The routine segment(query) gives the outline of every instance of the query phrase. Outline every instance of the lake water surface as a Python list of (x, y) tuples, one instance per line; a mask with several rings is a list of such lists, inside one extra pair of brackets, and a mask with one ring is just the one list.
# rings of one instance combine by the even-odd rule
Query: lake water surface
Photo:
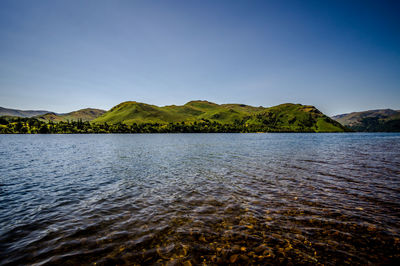
[(233, 263), (238, 264), (394, 264), (400, 262), (400, 134), (176, 134), (82, 135), (0, 135), (0, 264), (101, 264), (158, 264), (184, 265)]

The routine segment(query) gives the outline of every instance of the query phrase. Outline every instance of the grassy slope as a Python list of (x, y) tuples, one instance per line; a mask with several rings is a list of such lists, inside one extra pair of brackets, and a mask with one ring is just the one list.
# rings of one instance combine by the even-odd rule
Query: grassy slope
[(225, 124), (240, 123), (242, 120), (247, 126), (258, 125), (266, 125), (270, 128), (287, 131), (304, 131), (327, 132), (342, 132), (348, 130), (337, 122), (324, 115), (314, 107), (297, 104), (283, 104), (269, 108), (248, 106), (240, 104), (226, 104), (220, 105), (205, 101), (192, 101), (182, 106), (168, 106), (160, 107), (131, 101), (121, 103), (99, 117), (93, 120), (94, 123), (118, 123), (120, 122), (128, 124), (149, 122), (154, 123), (175, 123), (184, 121), (190, 123), (205, 120), (214, 121)]
[(69, 120), (70, 121), (77, 121), (80, 119), (83, 121), (91, 121), (105, 113), (106, 111), (98, 109), (88, 108), (84, 109), (83, 109), (64, 114), (47, 113), (47, 114), (36, 116), (35, 118), (39, 119), (39, 120), (47, 122), (48, 121), (58, 122), (62, 121), (65, 122)]

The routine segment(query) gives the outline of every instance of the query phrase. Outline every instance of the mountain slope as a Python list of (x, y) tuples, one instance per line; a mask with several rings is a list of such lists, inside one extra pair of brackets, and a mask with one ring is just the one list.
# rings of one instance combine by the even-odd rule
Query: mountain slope
[(347, 114), (343, 114), (331, 117), (335, 120), (346, 126), (347, 126), (355, 131), (366, 132), (400, 132), (400, 111), (389, 109), (379, 109), (377, 110), (371, 110), (360, 112), (355, 112)]
[(49, 113), (49, 111), (39, 110), (24, 110), (12, 109), (0, 107), (0, 116), (4, 116), (23, 117), (31, 117), (44, 114)]
[(91, 121), (96, 118), (100, 116), (106, 112), (105, 110), (90, 108), (85, 108), (87, 109), (83, 109), (64, 114), (48, 113), (34, 117), (42, 121), (64, 122), (69, 121), (76, 121), (80, 120), (85, 121)]
[(119, 104), (91, 122), (96, 123), (109, 123), (111, 124), (122, 123), (130, 125), (136, 123), (158, 123), (163, 124), (184, 122), (189, 124), (197, 122), (206, 121), (217, 122), (223, 124), (239, 124), (249, 128), (251, 132), (260, 131), (316, 132), (341, 132), (349, 130), (339, 123), (326, 116), (312, 106), (297, 104), (284, 104), (268, 108), (260, 107), (256, 107), (240, 104), (224, 104), (220, 105), (206, 101), (192, 101), (180, 106), (175, 105), (160, 107), (138, 102), (130, 101)]

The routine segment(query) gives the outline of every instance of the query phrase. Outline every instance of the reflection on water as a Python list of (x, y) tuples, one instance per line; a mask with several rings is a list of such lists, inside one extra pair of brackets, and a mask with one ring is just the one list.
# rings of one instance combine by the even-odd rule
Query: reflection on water
[(173, 265), (218, 264), (320, 264), (366, 264), (371, 263), (388, 264), (400, 262), (400, 134), (157, 134), (153, 135), (0, 135), (0, 264), (169, 264)]

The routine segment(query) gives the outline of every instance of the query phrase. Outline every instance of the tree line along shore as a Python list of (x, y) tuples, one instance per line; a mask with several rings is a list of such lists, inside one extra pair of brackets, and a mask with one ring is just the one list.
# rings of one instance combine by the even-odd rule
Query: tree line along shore
[(35, 118), (8, 118), (0, 117), (0, 134), (70, 134), (105, 133), (237, 133), (272, 132), (324, 132), (322, 131), (317, 131), (305, 125), (301, 127), (283, 127), (275, 125), (271, 125), (263, 124), (264, 125), (249, 124), (242, 120), (237, 120), (232, 123), (226, 124), (208, 120), (207, 119), (197, 122), (157, 123), (134, 123), (130, 125), (123, 123), (118, 123), (112, 124), (106, 123), (92, 123), (87, 121), (77, 120), (79, 121), (56, 122), (49, 121), (45, 122), (39, 120)]

